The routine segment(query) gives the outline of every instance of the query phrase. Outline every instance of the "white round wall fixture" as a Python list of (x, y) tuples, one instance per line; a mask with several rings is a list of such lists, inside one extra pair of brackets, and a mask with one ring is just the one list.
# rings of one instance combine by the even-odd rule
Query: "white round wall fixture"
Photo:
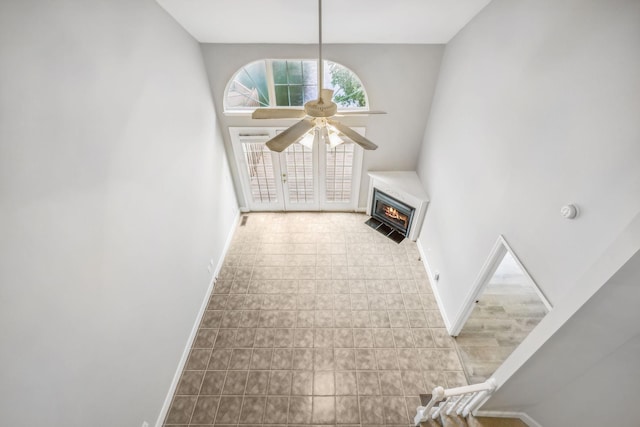
[(570, 204), (563, 206), (560, 211), (561, 215), (565, 218), (568, 219), (572, 219), (576, 218), (578, 214), (578, 210), (576, 206), (573, 204)]

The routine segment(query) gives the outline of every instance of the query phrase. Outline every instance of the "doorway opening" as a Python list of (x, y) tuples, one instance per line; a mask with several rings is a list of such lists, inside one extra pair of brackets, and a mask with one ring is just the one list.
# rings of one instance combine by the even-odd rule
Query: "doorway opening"
[(551, 305), (501, 235), (477, 280), (476, 291), (466, 314), (460, 321), (461, 325), (455, 339), (467, 379), (470, 384), (483, 382), (488, 379), (551, 309)]

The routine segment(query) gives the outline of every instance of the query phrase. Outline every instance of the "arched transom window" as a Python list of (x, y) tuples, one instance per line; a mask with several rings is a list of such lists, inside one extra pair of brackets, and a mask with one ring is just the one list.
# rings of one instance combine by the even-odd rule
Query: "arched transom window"
[[(318, 69), (316, 60), (274, 59), (267, 59), (253, 62), (242, 67), (233, 77), (228, 84), (225, 94), (224, 105), (225, 112), (253, 110), (260, 107), (298, 107), (311, 100), (318, 99)], [(355, 73), (342, 65), (331, 61), (324, 61), (324, 72), (323, 87), (335, 90), (333, 100), (340, 110), (368, 110), (368, 102), (366, 93), (360, 80)]]

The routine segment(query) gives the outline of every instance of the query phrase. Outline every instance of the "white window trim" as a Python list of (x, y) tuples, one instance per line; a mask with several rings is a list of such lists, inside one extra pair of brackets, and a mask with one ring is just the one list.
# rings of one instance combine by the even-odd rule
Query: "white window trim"
[[(270, 59), (261, 59), (245, 64), (235, 72), (226, 84), (223, 96), (223, 115), (231, 117), (250, 117), (253, 112), (258, 108), (284, 108), (299, 109), (303, 106), (275, 106), (275, 85), (272, 66), (273, 61), (315, 61), (315, 59), (305, 58), (272, 58)], [(226, 105), (226, 100), (229, 88), (235, 77), (242, 69), (248, 65), (260, 61), (265, 61), (265, 68), (269, 101), (269, 107), (250, 107), (239, 109), (228, 109)], [(324, 61), (334, 63), (350, 71), (357, 79), (360, 83), (364, 91), (366, 107), (358, 107), (338, 108), (338, 112), (355, 112), (360, 111), (365, 112), (370, 110), (370, 106), (368, 94), (364, 84), (356, 72), (340, 63), (332, 60), (324, 59)]]

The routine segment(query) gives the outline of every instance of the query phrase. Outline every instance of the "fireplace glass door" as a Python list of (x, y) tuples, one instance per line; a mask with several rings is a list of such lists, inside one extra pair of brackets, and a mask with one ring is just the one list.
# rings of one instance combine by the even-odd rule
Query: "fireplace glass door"
[(407, 236), (415, 209), (384, 193), (374, 188), (374, 193), (372, 211), (372, 217), (388, 225), (402, 234), (402, 235)]

